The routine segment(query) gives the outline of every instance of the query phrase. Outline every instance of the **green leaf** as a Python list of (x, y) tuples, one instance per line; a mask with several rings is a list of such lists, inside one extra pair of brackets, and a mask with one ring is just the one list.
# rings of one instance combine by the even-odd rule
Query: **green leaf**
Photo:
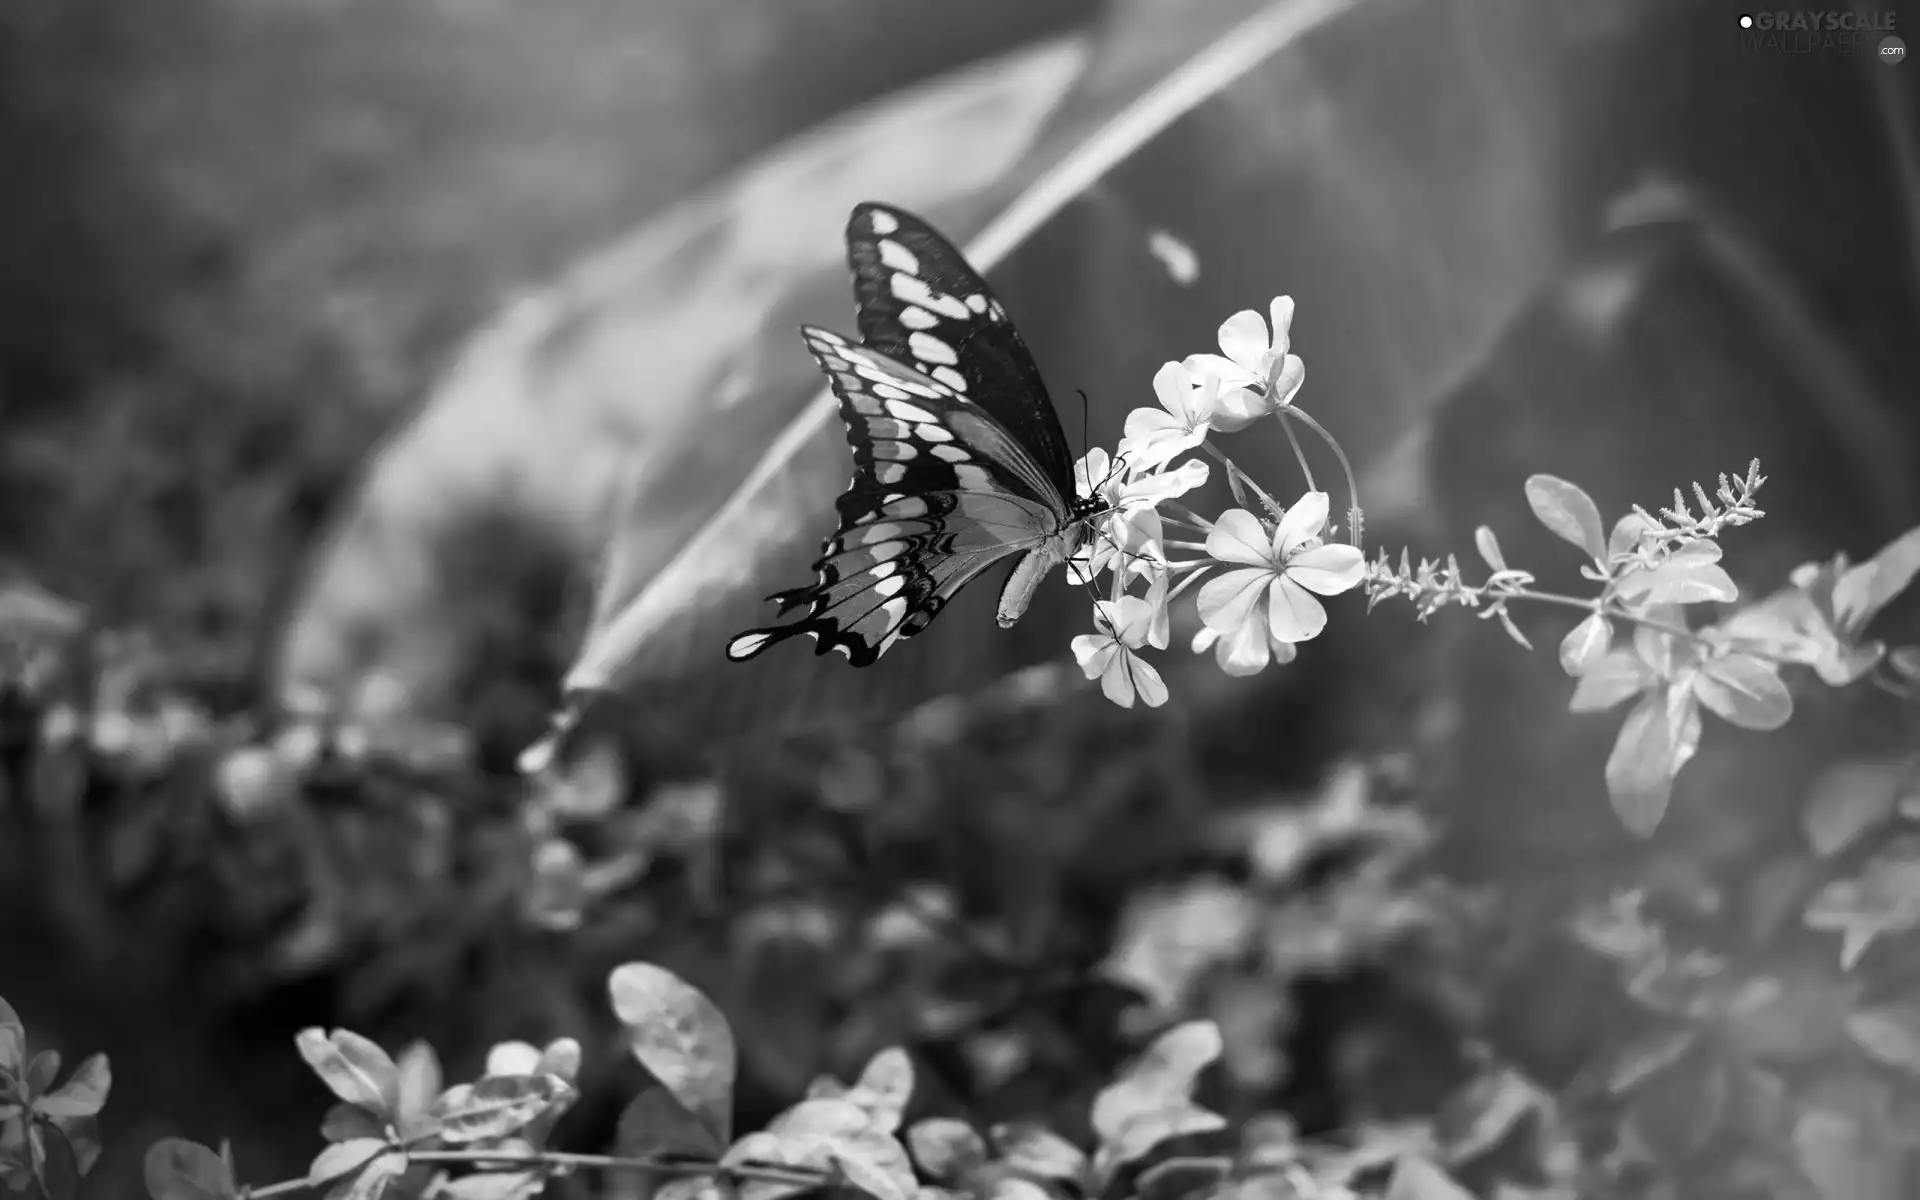
[[(859, 1176), (859, 1186), (884, 1200), (909, 1200), (916, 1186), (909, 1157), (900, 1142), (868, 1125), (865, 1111), (843, 1100), (821, 1099), (803, 1102), (769, 1125), (768, 1130), (744, 1137), (723, 1155), (722, 1164), (737, 1167), (751, 1162), (831, 1173), (843, 1171)], [(806, 1190), (802, 1185), (752, 1179), (741, 1190), (741, 1200), (768, 1200)]]
[(1613, 631), (1610, 622), (1597, 611), (1582, 620), (1563, 639), (1559, 649), (1559, 660), (1563, 670), (1570, 676), (1580, 677), (1595, 669), (1607, 656), (1611, 643)]
[(911, 1057), (901, 1047), (889, 1047), (878, 1052), (867, 1064), (846, 1099), (865, 1110), (873, 1127), (889, 1135), (898, 1130), (914, 1087), (914, 1075)]
[(632, 1053), (684, 1107), (707, 1123), (720, 1143), (730, 1141), (732, 1092), (736, 1069), (736, 1046), (726, 1018), (707, 996), (665, 969), (645, 963), (628, 963), (616, 968), (609, 976), (609, 990), (614, 1014), (626, 1028)]
[(1131, 1120), (1146, 1113), (1183, 1108), (1189, 1103), (1198, 1075), (1220, 1056), (1223, 1047), (1219, 1030), (1210, 1020), (1187, 1022), (1163, 1033), (1115, 1082), (1099, 1092), (1093, 1103), (1090, 1124), (1102, 1141), (1114, 1141)]
[(1808, 927), (1842, 934), (1841, 965), (1850, 970), (1871, 943), (1881, 935), (1906, 931), (1920, 924), (1920, 847), (1910, 839), (1901, 839), (1873, 856), (1855, 879), (1835, 879), (1818, 892), (1805, 910), (1804, 921)]
[(1010, 1165), (1041, 1178), (1083, 1185), (1088, 1181), (1089, 1164), (1083, 1152), (1071, 1142), (1036, 1122), (1023, 1121), (997, 1124), (989, 1129), (989, 1140), (999, 1150), (1001, 1159)]
[(504, 1138), (521, 1130), (551, 1108), (572, 1102), (573, 1087), (555, 1075), (483, 1076), (457, 1104), (447, 1104), (443, 1095), (434, 1115), (442, 1122), (440, 1137), (451, 1145)]
[(1779, 728), (1791, 717), (1793, 709), (1792, 697), (1773, 665), (1746, 654), (1734, 652), (1707, 659), (1693, 682), (1693, 694), (1710, 710), (1731, 724), (1747, 729), (1764, 732)]
[(1581, 674), (1568, 708), (1574, 713), (1595, 713), (1613, 708), (1658, 683), (1658, 677), (1649, 665), (1630, 649), (1612, 650)]
[(341, 1102), (330, 1106), (324, 1117), (321, 1128), (322, 1136), (330, 1142), (343, 1142), (359, 1138), (384, 1138), (384, 1126), (382, 1121), (369, 1111), (359, 1106)]
[(336, 1029), (329, 1034), (314, 1026), (300, 1032), (295, 1040), (301, 1056), (340, 1099), (366, 1108), (388, 1121), (398, 1119), (399, 1080), (396, 1065), (382, 1048), (360, 1035), (345, 1029)]
[(423, 1136), (427, 1131), (424, 1122), (428, 1119), (431, 1107), (442, 1091), (443, 1077), (442, 1067), (432, 1046), (424, 1040), (418, 1040), (405, 1047), (396, 1065), (397, 1083), (397, 1123), (404, 1138)]
[(58, 1051), (50, 1048), (41, 1051), (33, 1056), (23, 1076), (28, 1097), (39, 1097), (48, 1090), (58, 1073), (62, 1058)]
[(328, 1200), (378, 1200), (407, 1171), (409, 1164), (405, 1153), (391, 1152), (375, 1158), (355, 1174), (339, 1179), (327, 1193)]
[(709, 1160), (718, 1156), (723, 1148), (709, 1128), (661, 1087), (650, 1085), (634, 1097), (622, 1112), (616, 1137), (617, 1154), (627, 1157), (658, 1157), (681, 1156)]
[(1877, 1061), (1920, 1077), (1920, 1003), (1903, 1001), (1862, 1009), (1848, 1016), (1845, 1029), (1852, 1040)]
[(1177, 1138), (1213, 1132), (1226, 1128), (1226, 1118), (1187, 1101), (1176, 1105), (1138, 1112), (1126, 1118), (1111, 1136), (1104, 1136), (1094, 1159), (1093, 1171), (1097, 1180), (1110, 1181), (1119, 1168), (1146, 1156), (1162, 1143)]
[(307, 1176), (308, 1185), (318, 1186), (358, 1171), (386, 1151), (388, 1145), (384, 1138), (358, 1138), (349, 1141), (332, 1144), (323, 1149), (312, 1161)]
[(24, 1026), (16, 1012), (4, 999), (0, 997), (0, 1074), (10, 1074), (18, 1071), (24, 1059), (26, 1042)]
[(844, 1151), (836, 1151), (830, 1160), (850, 1185), (876, 1200), (911, 1200), (917, 1189), (910, 1167), (903, 1171), (887, 1169), (889, 1165), (897, 1167), (905, 1165), (905, 1155), (901, 1155), (897, 1164), (890, 1161), (886, 1164), (850, 1147)]
[(1629, 512), (1618, 520), (1610, 533), (1608, 541), (1608, 554), (1610, 558), (1628, 554), (1636, 550), (1640, 542), (1640, 535), (1653, 526), (1646, 518), (1635, 512)]
[(1396, 1162), (1394, 1171), (1385, 1194), (1385, 1200), (1473, 1200), (1473, 1195), (1425, 1157), (1413, 1154), (1403, 1154)]
[(1692, 604), (1712, 602), (1730, 603), (1738, 599), (1738, 588), (1724, 569), (1711, 562), (1671, 561), (1650, 570), (1633, 569), (1625, 572), (1616, 583), (1615, 594), (1627, 604)]
[(1911, 769), (1907, 764), (1880, 762), (1847, 762), (1826, 769), (1815, 781), (1803, 815), (1803, 826), (1813, 853), (1823, 858), (1831, 857), (1854, 843), (1860, 836), (1889, 822), (1908, 781)]
[(803, 1101), (789, 1108), (770, 1121), (766, 1131), (777, 1135), (834, 1136), (853, 1133), (869, 1128), (870, 1122), (867, 1112), (848, 1098), (821, 1097)]
[(143, 1166), (144, 1183), (152, 1200), (234, 1200), (237, 1191), (229, 1166), (209, 1148), (185, 1139), (167, 1138), (155, 1143), (147, 1152)]
[(1604, 562), (1606, 554), (1606, 538), (1597, 508), (1589, 496), (1578, 486), (1550, 475), (1537, 474), (1528, 478), (1525, 484), (1525, 495), (1536, 517), (1553, 533), (1587, 552), (1597, 562)]
[(1890, 602), (1904, 592), (1920, 569), (1920, 527), (1916, 527), (1887, 544), (1870, 560), (1843, 573), (1835, 584), (1833, 598), (1835, 620), (1841, 631), (1850, 636), (1857, 634)]
[(950, 1118), (930, 1118), (916, 1123), (907, 1131), (907, 1144), (913, 1157), (928, 1176), (942, 1183), (956, 1183), (987, 1162), (987, 1147), (977, 1131), (965, 1122)]
[(1476, 548), (1488, 566), (1495, 572), (1504, 571), (1508, 569), (1494, 532), (1489, 526), (1481, 525), (1476, 528), (1474, 535)]
[(81, 1063), (62, 1087), (39, 1097), (34, 1103), (34, 1109), (51, 1118), (83, 1117), (97, 1114), (105, 1104), (111, 1085), (111, 1074), (106, 1054), (95, 1054)]
[(473, 1173), (445, 1182), (437, 1195), (453, 1200), (527, 1200), (541, 1192), (545, 1181), (541, 1173), (528, 1171)]
[(1679, 704), (1671, 702), (1672, 689), (1662, 688), (1646, 696), (1629, 714), (1620, 731), (1606, 765), (1605, 776), (1614, 811), (1628, 830), (1640, 837), (1650, 837), (1661, 822), (1671, 794), (1673, 780), (1697, 743), (1700, 716), (1689, 692)]

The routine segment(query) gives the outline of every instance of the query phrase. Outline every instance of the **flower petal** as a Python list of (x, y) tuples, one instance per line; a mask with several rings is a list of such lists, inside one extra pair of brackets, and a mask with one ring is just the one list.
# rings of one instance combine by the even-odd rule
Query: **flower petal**
[(1167, 432), (1185, 433), (1187, 429), (1179, 414), (1143, 407), (1134, 409), (1128, 414), (1124, 426), (1124, 432), (1127, 439), (1142, 440), (1150, 433)]
[(1124, 456), (1130, 472), (1147, 472), (1163, 466), (1173, 458), (1199, 445), (1205, 439), (1206, 431), (1204, 427), (1190, 432), (1185, 431), (1164, 414), (1146, 410), (1135, 410), (1135, 415), (1150, 413), (1154, 416), (1170, 422), (1168, 427), (1150, 430), (1123, 439)]
[(1221, 636), (1216, 651), (1216, 658), (1222, 670), (1230, 676), (1244, 677), (1259, 673), (1268, 665), (1271, 656), (1270, 639), (1263, 623), (1255, 619)]
[(1100, 677), (1102, 692), (1113, 703), (1129, 709), (1133, 706), (1135, 689), (1130, 668), (1130, 656), (1122, 647), (1114, 646), (1115, 653), (1108, 661)]
[(1121, 490), (1122, 502), (1130, 504), (1137, 502), (1156, 503), (1161, 500), (1182, 495), (1205, 484), (1209, 476), (1209, 464), (1203, 461), (1191, 460), (1169, 471), (1141, 475), (1129, 481)]
[(1111, 465), (1108, 453), (1103, 447), (1096, 446), (1089, 449), (1076, 464), (1074, 470), (1077, 493), (1082, 496), (1090, 496), (1098, 484), (1108, 475)]
[(1325, 609), (1311, 593), (1284, 577), (1275, 580), (1270, 592), (1268, 610), (1268, 624), (1273, 637), (1284, 642), (1295, 643), (1312, 639), (1325, 628), (1327, 617)]
[(1156, 668), (1149, 662), (1137, 656), (1130, 656), (1132, 680), (1141, 701), (1149, 707), (1158, 707), (1166, 703), (1169, 697), (1167, 686)]
[(1147, 600), (1134, 596), (1124, 596), (1115, 607), (1116, 633), (1124, 645), (1137, 648), (1147, 641), (1154, 614), (1152, 607)]
[(1273, 412), (1277, 406), (1263, 393), (1241, 385), (1221, 393), (1215, 402), (1209, 423), (1214, 431), (1226, 433), (1236, 432)]
[(1202, 653), (1214, 645), (1221, 635), (1218, 630), (1203, 625), (1201, 629), (1196, 632), (1191, 642), (1191, 649), (1194, 654)]
[(1283, 573), (1289, 579), (1313, 592), (1327, 596), (1340, 594), (1356, 586), (1365, 575), (1365, 556), (1359, 548), (1342, 543), (1314, 547), (1297, 553), (1288, 559)]
[(1284, 406), (1291, 403), (1300, 390), (1304, 382), (1305, 370), (1303, 361), (1297, 356), (1289, 354), (1285, 358), (1273, 381), (1269, 394), (1275, 407)]
[(1284, 561), (1320, 533), (1326, 522), (1329, 509), (1329, 500), (1326, 493), (1315, 491), (1304, 494), (1282, 517), (1273, 537), (1273, 549), (1276, 555)]
[(1163, 364), (1153, 377), (1152, 386), (1160, 406), (1184, 428), (1190, 428), (1193, 423), (1191, 397), (1195, 383), (1186, 368), (1180, 362), (1168, 361)]
[(1225, 356), (1258, 378), (1261, 372), (1261, 360), (1271, 346), (1266, 323), (1258, 313), (1252, 310), (1242, 310), (1229, 317), (1220, 327), (1218, 333), (1219, 343)]
[(1112, 638), (1103, 634), (1082, 634), (1072, 638), (1071, 645), (1074, 657), (1088, 679), (1098, 678), (1104, 671), (1112, 655), (1118, 652), (1119, 647)]
[(1242, 387), (1262, 382), (1255, 373), (1223, 356), (1208, 353), (1188, 356), (1182, 363), (1193, 378), (1202, 379), (1210, 376), (1219, 379), (1223, 389)]
[(1224, 633), (1230, 632), (1258, 617), (1257, 606), (1266, 587), (1275, 581), (1275, 576), (1265, 569), (1244, 568), (1227, 572), (1205, 582), (1200, 589), (1197, 604), (1203, 623)]
[(1270, 302), (1270, 314), (1272, 333), (1269, 353), (1276, 359), (1286, 356), (1290, 345), (1290, 328), (1295, 312), (1295, 303), (1290, 296), (1277, 296)]
[(1257, 519), (1244, 509), (1231, 509), (1222, 514), (1208, 535), (1206, 545), (1209, 556), (1225, 562), (1272, 568), (1278, 565), (1269, 547), (1269, 538)]

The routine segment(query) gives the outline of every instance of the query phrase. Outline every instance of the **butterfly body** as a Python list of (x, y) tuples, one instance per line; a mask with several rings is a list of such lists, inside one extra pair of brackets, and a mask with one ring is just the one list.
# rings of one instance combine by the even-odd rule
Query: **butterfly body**
[(807, 633), (820, 653), (838, 649), (856, 666), (868, 666), (896, 642), (921, 632), (962, 587), (992, 566), (1020, 555), (1000, 595), (997, 623), (1008, 628), (1026, 611), (1041, 580), (1076, 551), (1101, 503), (1078, 497), (1071, 451), (1037, 368), (1001, 304), (955, 248), (923, 221), (901, 210), (870, 203), (855, 207), (846, 233), (862, 342), (808, 325), (800, 331), (838, 399), (856, 471), (836, 506), (841, 521), (814, 565), (815, 583), (772, 595), (783, 616), (805, 609), (799, 621), (740, 633), (727, 646), (728, 658), (743, 662), (786, 638)]

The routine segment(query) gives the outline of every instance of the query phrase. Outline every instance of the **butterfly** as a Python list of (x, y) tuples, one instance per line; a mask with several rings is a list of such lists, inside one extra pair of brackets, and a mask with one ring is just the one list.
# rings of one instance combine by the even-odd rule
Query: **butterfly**
[(781, 618), (804, 609), (799, 621), (740, 632), (726, 646), (729, 660), (747, 661), (778, 642), (804, 633), (815, 640), (817, 655), (836, 649), (856, 667), (869, 666), (897, 642), (923, 631), (963, 586), (1000, 561), (1021, 555), (1001, 592), (996, 619), (1004, 629), (1020, 619), (1047, 573), (1073, 556), (1105, 502), (1079, 496), (1071, 451), (1038, 369), (1001, 303), (955, 247), (919, 217), (886, 205), (866, 202), (853, 209), (846, 233), (861, 343), (810, 325), (801, 334), (837, 396), (855, 464), (854, 476), (837, 502), (839, 528), (825, 541), (814, 584), (773, 594)]

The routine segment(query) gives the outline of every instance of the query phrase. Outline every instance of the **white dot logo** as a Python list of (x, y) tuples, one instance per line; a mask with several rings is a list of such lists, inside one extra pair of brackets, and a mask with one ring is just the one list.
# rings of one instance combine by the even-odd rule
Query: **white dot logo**
[(1754, 18), (1750, 15), (1743, 15), (1739, 17), (1738, 22), (1742, 29), (1749, 29), (1753, 27), (1754, 23)]

